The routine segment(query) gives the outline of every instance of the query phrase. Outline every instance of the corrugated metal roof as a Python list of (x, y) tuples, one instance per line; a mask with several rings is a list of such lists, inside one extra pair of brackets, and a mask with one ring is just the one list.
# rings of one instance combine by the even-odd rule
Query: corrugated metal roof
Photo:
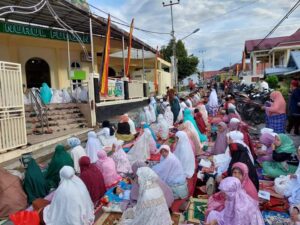
[[(106, 29), (107, 19), (100, 17), (95, 17), (85, 10), (78, 7), (65, 0), (48, 0), (51, 5), (56, 13), (65, 23), (71, 27), (76, 31), (85, 33), (89, 33), (89, 19), (92, 18), (93, 24), (93, 31), (94, 35), (105, 35)], [(18, 22), (24, 22), (29, 23), (35, 25), (40, 25), (55, 28), (61, 28), (59, 24), (55, 20), (51, 14), (46, 6), (37, 13), (24, 15), (14, 13), (8, 14), (0, 18), (4, 18), (6, 21), (11, 20)], [(32, 6), (41, 1), (39, 0), (0, 0), (0, 7), (17, 5), (22, 6)], [(114, 39), (121, 40), (123, 35), (124, 35), (126, 42), (129, 36), (128, 32), (112, 24), (111, 27), (111, 37)], [(156, 50), (139, 39), (134, 37), (133, 38), (133, 47), (141, 49), (143, 45), (145, 49), (151, 51), (155, 53)]]

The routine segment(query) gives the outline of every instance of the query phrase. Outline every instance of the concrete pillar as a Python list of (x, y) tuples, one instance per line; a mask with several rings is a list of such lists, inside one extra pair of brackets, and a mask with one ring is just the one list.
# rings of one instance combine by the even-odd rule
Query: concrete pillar
[(287, 49), (285, 52), (285, 61), (284, 66), (287, 66), (289, 61), (290, 55), (290, 49)]
[(256, 60), (257, 62), (256, 55), (253, 54), (252, 57), (252, 69), (253, 75), (256, 75), (257, 73), (257, 64)]
[(275, 52), (273, 52), (272, 55), (272, 68), (276, 67), (275, 66)]

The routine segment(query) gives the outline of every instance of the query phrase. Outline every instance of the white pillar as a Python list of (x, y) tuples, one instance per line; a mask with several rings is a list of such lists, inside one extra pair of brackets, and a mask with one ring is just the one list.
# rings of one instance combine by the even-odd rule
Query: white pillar
[(290, 55), (290, 49), (287, 49), (285, 53), (285, 61), (284, 66), (288, 67), (287, 66), (289, 61)]
[(275, 65), (275, 52), (273, 52), (272, 55), (272, 66), (274, 69)]
[(253, 75), (256, 75), (257, 73), (257, 67), (256, 62), (257, 64), (256, 60), (256, 56), (254, 53), (252, 56), (252, 71)]

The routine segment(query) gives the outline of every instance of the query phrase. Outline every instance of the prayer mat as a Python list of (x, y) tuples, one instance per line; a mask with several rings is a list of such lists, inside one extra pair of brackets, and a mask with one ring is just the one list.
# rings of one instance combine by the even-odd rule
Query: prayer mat
[[(104, 213), (98, 221), (96, 221), (94, 225), (117, 225), (120, 220), (122, 216), (122, 214), (118, 213)], [(177, 225), (181, 224), (181, 223), (183, 219), (181, 216), (181, 214), (173, 213), (171, 216), (173, 223), (173, 225)]]
[(281, 212), (267, 211), (263, 211), (262, 214), (265, 224), (266, 225), (286, 225), (290, 224), (290, 222), (289, 215), (287, 213)]
[(185, 218), (189, 223), (198, 224), (205, 221), (205, 212), (207, 208), (208, 199), (202, 199), (194, 198), (190, 198), (190, 204), (188, 208), (187, 212), (185, 212)]

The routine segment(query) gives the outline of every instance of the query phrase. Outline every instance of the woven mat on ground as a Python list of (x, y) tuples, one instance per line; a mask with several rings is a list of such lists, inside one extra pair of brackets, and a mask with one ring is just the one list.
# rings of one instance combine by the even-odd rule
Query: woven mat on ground
[[(98, 219), (100, 220), (96, 221), (94, 225), (117, 225), (119, 220), (121, 219), (122, 214), (118, 213), (105, 213)], [(179, 225), (182, 221), (183, 217), (182, 219), (181, 214), (172, 214), (171, 217), (172, 217), (173, 225)]]
[(286, 225), (290, 224), (289, 214), (281, 212), (267, 211), (263, 211), (262, 214), (264, 219), (265, 225)]
[(194, 198), (190, 198), (190, 204), (188, 209), (186, 213), (185, 214), (185, 218), (189, 223), (198, 224), (201, 222), (204, 222), (205, 218), (205, 212), (207, 208), (208, 199), (202, 199)]

